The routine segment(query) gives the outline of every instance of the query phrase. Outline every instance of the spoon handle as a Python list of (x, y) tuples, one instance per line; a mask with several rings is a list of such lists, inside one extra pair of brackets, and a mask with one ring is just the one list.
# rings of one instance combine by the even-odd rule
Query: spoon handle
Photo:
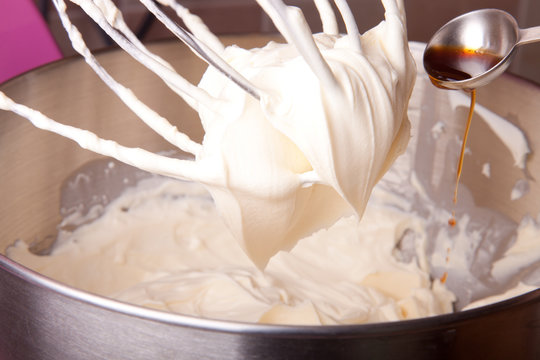
[(535, 26), (537, 27), (532, 27), (524, 29), (520, 29), (519, 32), (519, 40), (516, 45), (520, 45), (540, 41), (540, 26)]

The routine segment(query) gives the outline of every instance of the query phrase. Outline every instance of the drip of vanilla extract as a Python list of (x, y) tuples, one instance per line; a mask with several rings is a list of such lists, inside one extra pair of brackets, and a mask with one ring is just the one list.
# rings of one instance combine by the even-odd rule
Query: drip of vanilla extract
[[(472, 121), (473, 114), (476, 101), (476, 88), (470, 91), (471, 97), (469, 111), (466, 126), (463, 137), (460, 154), (458, 162), (456, 176), (453, 200), (454, 207), (456, 206), (458, 197), (458, 193), (459, 183), (463, 168), (464, 157), (465, 153), (466, 145)], [(450, 226), (456, 226), (455, 210), (453, 210), (452, 215), (448, 222)]]
[[(501, 61), (501, 57), (479, 49), (474, 49), (460, 48), (452, 46), (436, 46), (427, 50), (424, 55), (424, 62), (431, 81), (434, 85), (440, 88), (447, 89), (440, 81), (455, 81), (466, 80), (491, 68)], [(476, 100), (476, 89), (470, 89), (471, 99), (468, 117), (463, 139), (458, 164), (453, 199), (454, 208), (457, 203), (459, 182), (462, 172), (465, 149), (474, 111)], [(453, 210), (452, 215), (448, 222), (450, 226), (456, 226), (455, 210)]]

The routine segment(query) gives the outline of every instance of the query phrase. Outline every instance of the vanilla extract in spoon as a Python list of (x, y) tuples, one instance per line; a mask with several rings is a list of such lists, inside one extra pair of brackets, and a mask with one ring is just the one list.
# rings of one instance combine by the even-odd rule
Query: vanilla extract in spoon
[(452, 46), (437, 45), (426, 49), (423, 60), (425, 68), (431, 80), (435, 85), (447, 89), (451, 89), (442, 82), (453, 82), (466, 80), (483, 73), (497, 65), (502, 59), (500, 56), (481, 49), (475, 49)]

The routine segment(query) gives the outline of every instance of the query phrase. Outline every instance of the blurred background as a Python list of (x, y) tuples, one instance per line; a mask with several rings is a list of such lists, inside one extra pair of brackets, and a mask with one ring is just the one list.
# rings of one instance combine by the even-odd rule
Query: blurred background
[[(452, 18), (469, 11), (482, 8), (499, 8), (512, 14), (522, 28), (540, 25), (540, 0), (405, 0), (408, 22), (409, 40), (426, 42), (437, 29)], [(180, 0), (179, 2), (196, 14), (202, 17), (211, 30), (218, 34), (231, 34), (261, 32), (266, 33), (276, 32), (274, 26), (254, 0)], [(157, 21), (153, 19), (137, 0), (114, 0), (123, 13), (127, 22), (143, 40), (150, 41), (172, 37), (170, 33)], [(55, 9), (50, 0), (0, 0), (0, 14), (10, 2), (33, 1), (48, 27), (63, 56), (75, 54), (62, 27)], [(530, 79), (540, 84), (540, 43), (521, 47), (509, 71), (520, 76)], [(91, 49), (99, 49), (113, 45), (107, 37), (77, 6), (69, 3), (68, 12), (72, 21), (79, 27)], [(362, 32), (374, 26), (383, 19), (383, 8), (379, 0), (348, 0), (349, 4), (353, 11), (359, 27)], [(301, 7), (314, 31), (321, 31), (316, 11), (313, 5), (313, 0), (289, 0), (285, 3)], [(0, 53), (7, 51), (0, 46)]]

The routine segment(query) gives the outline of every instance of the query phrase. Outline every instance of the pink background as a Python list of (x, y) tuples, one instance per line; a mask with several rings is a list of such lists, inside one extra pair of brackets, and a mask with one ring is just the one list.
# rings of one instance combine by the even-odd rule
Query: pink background
[(45, 23), (42, 17), (31, 0), (0, 0), (0, 83), (12, 77), (43, 64), (58, 59), (62, 56)]

